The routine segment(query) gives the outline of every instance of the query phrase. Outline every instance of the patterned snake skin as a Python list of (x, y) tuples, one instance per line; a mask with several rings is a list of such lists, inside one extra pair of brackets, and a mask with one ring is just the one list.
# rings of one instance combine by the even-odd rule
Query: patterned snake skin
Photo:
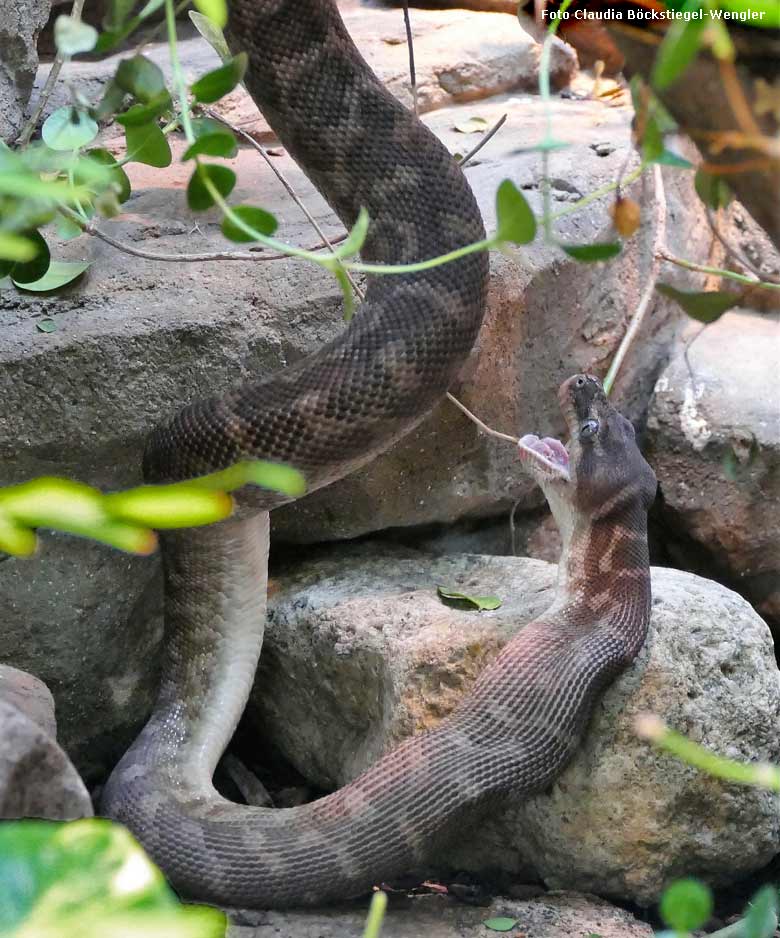
[[(556, 603), (504, 648), (456, 711), (432, 731), (406, 741), (345, 788), (306, 806), (277, 810), (233, 804), (214, 791), (211, 776), (245, 706), (261, 649), (265, 608), (269, 510), (281, 501), (268, 493), (242, 493), (240, 516), (215, 527), (165, 535), (166, 631), (162, 687), (150, 721), (114, 771), (104, 791), (102, 813), (128, 824), (181, 894), (217, 904), (257, 908), (313, 904), (352, 896), (426, 859), (440, 835), (476, 806), (507, 792), (530, 793), (544, 788), (573, 754), (599, 691), (636, 656), (645, 636), (650, 600), (645, 514), (655, 491), (655, 478), (636, 447), (632, 426), (609, 405), (596, 379), (580, 375), (561, 386), (561, 405), (572, 438), (567, 451), (558, 441), (524, 438), (523, 462), (543, 487), (564, 538)], [(361, 311), (341, 336), (301, 363), (219, 399), (194, 404), (151, 435), (144, 467), (150, 481), (192, 477), (252, 456), (285, 461), (304, 471), (310, 489), (326, 484), (373, 457), (417, 423), (447, 388), (470, 351), (480, 325), (485, 299), (488, 260), (481, 253), (421, 274), (372, 279)], [(484, 236), (479, 212), (460, 170), (435, 138), (385, 92), (352, 45), (331, 0), (232, 0), (230, 43), (249, 52), (248, 88), (277, 134), (348, 225), (364, 205), (372, 220), (364, 257), (391, 263), (428, 258)]]

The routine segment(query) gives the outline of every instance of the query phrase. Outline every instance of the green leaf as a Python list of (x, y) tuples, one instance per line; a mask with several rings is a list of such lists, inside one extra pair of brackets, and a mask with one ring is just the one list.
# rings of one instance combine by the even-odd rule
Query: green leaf
[(205, 133), (197, 137), (194, 143), (188, 147), (182, 157), (183, 162), (197, 155), (219, 156), (227, 158), (235, 157), (237, 150), (236, 141), (232, 133), (225, 129), (216, 132)]
[[(667, 30), (663, 41), (655, 58), (651, 79), (652, 84), (659, 90), (664, 90), (672, 84), (680, 77), (697, 54), (702, 42), (702, 33), (709, 21), (709, 17), (700, 19), (675, 19)], [(700, 0), (691, 0), (682, 7), (682, 12), (692, 12), (700, 9)]]
[(711, 174), (700, 169), (695, 173), (694, 184), (697, 194), (704, 204), (714, 210), (725, 208), (732, 199), (732, 192), (727, 182), (722, 176)]
[(192, 173), (187, 189), (187, 202), (192, 211), (203, 211), (214, 205), (214, 199), (204, 183), (204, 174), (209, 180), (223, 198), (227, 197), (234, 187), (236, 180), (236, 174), (227, 167), (217, 164), (199, 164)]
[(38, 254), (38, 248), (35, 242), (16, 234), (0, 231), (0, 278), (6, 276), (15, 262), (19, 261), (23, 262), (32, 260)]
[(486, 131), (488, 127), (488, 123), (486, 119), (478, 116), (474, 116), (458, 123), (454, 125), (454, 129), (458, 132), (468, 134), (479, 132), (482, 133)]
[(138, 126), (132, 125), (125, 128), (127, 154), (128, 160), (162, 168), (170, 165), (172, 161), (172, 154), (167, 140), (159, 126), (155, 122)]
[(655, 160), (656, 163), (684, 169), (692, 169), (693, 165), (691, 162), (678, 154), (666, 148), (664, 148), (659, 156)]
[(31, 820), (5, 823), (0, 830), (0, 873), (4, 901), (0, 906), (0, 934), (55, 936), (59, 938), (104, 938), (111, 936), (132, 938), (224, 938), (226, 927), (225, 914), (215, 909), (181, 905), (140, 846), (123, 827), (98, 818), (67, 823)]
[(76, 150), (88, 144), (97, 136), (98, 126), (95, 121), (87, 112), (71, 106), (66, 106), (57, 109), (47, 118), (42, 127), (42, 137), (45, 143), (53, 150), (62, 151)]
[(366, 238), (370, 221), (367, 209), (361, 208), (356, 221), (346, 238), (342, 243), (338, 245), (332, 255), (336, 259), (341, 260), (348, 259), (355, 256), (361, 250)]
[(135, 0), (111, 0), (108, 11), (105, 17), (103, 25), (109, 30), (115, 30), (121, 28), (125, 23), (135, 7)]
[(80, 236), (82, 233), (82, 228), (75, 222), (68, 217), (58, 214), (55, 218), (55, 227), (59, 238), (63, 241), (68, 241)]
[(192, 23), (200, 34), (211, 46), (217, 53), (224, 63), (231, 58), (230, 51), (221, 28), (215, 25), (213, 21), (208, 17), (200, 13), (194, 11), (190, 11), (189, 16)]
[(713, 904), (710, 889), (696, 879), (683, 879), (674, 883), (665, 890), (661, 898), (660, 913), (662, 920), (671, 928), (680, 932), (688, 932), (703, 926), (711, 916)]
[[(278, 224), (276, 218), (271, 214), (263, 209), (245, 205), (231, 207), (232, 213), (248, 226), (252, 228), (262, 235), (271, 236), (276, 231)], [(235, 242), (250, 242), (258, 240), (236, 225), (229, 216), (225, 216), (222, 223), (221, 229), (224, 236)]]
[(579, 245), (561, 244), (560, 246), (565, 252), (569, 256), (579, 261), (588, 263), (608, 260), (618, 255), (622, 249), (622, 244), (619, 242), (608, 242), (606, 243), (595, 243), (587, 245)]
[(10, 274), (14, 283), (23, 290), (34, 292), (45, 292), (58, 289), (70, 283), (78, 277), (90, 266), (90, 262), (74, 262), (52, 261), (42, 276), (30, 282), (20, 282), (14, 273)]
[(700, 322), (708, 324), (716, 321), (725, 312), (740, 302), (740, 296), (724, 291), (687, 291), (679, 290), (667, 284), (659, 283), (655, 286), (659, 293), (675, 301), (692, 318)]
[(537, 143), (526, 146), (514, 148), (511, 152), (515, 154), (538, 152), (550, 152), (570, 148), (572, 144), (550, 137), (546, 137)]
[(778, 923), (778, 896), (777, 887), (770, 885), (765, 885), (755, 895), (751, 901), (748, 911), (743, 920), (742, 938), (772, 938)]
[[(502, 601), (498, 598), (493, 596), (475, 596), (441, 586), (437, 586), (437, 593), (442, 600), (451, 600), (458, 604), (467, 604), (481, 611), (486, 610), (494, 610), (498, 608), (502, 605)], [(508, 930), (506, 929), (494, 929), (497, 930)]]
[(122, 107), (127, 93), (112, 78), (106, 85), (101, 99), (96, 108), (93, 109), (93, 115), (96, 120), (102, 121), (114, 116), (118, 110)]
[(240, 462), (226, 469), (179, 484), (229, 492), (248, 484), (252, 484), (298, 498), (306, 492), (306, 484), (304, 476), (297, 470), (284, 464), (260, 460)]
[(37, 231), (24, 232), (24, 238), (35, 246), (36, 252), (34, 257), (27, 261), (16, 262), (10, 270), (10, 276), (16, 285), (25, 284), (36, 281), (46, 273), (50, 263), (50, 254), (49, 249), (42, 235)]
[(54, 30), (54, 38), (57, 49), (65, 57), (92, 50), (97, 42), (98, 34), (96, 29), (90, 25), (67, 15), (60, 15), (55, 19)]
[(248, 60), (246, 53), (242, 52), (218, 68), (204, 75), (193, 84), (191, 90), (196, 99), (202, 103), (212, 103), (218, 100), (231, 91), (242, 79), (247, 68)]
[(719, 6), (724, 9), (741, 13), (747, 13), (752, 17), (747, 21), (750, 25), (770, 29), (780, 29), (780, 6), (776, 0), (719, 0)]
[[(35, 553), (37, 546), (37, 537), (32, 530), (16, 523), (0, 511), (0, 550), (13, 556), (27, 557)], [(0, 925), (2, 924), (3, 914), (2, 906), (0, 906)]]
[(122, 60), (117, 69), (114, 79), (121, 89), (131, 94), (139, 101), (145, 104), (152, 102), (159, 94), (165, 90), (165, 81), (161, 69), (152, 61), (141, 55), (137, 55), (131, 58)]
[(654, 115), (649, 115), (647, 119), (644, 134), (642, 141), (642, 153), (643, 157), (646, 162), (658, 162), (662, 156), (665, 150), (663, 136), (661, 129)]
[(532, 211), (527, 201), (511, 180), (506, 179), (501, 182), (496, 193), (496, 209), (497, 225), (496, 238), (501, 241), (507, 241), (517, 244), (527, 244), (534, 240), (536, 233), (536, 221)]
[(86, 156), (100, 165), (108, 168), (110, 173), (110, 182), (116, 193), (119, 202), (124, 203), (131, 196), (131, 186), (130, 181), (123, 168), (119, 166), (114, 156), (107, 150), (103, 148), (95, 148), (87, 152)]
[(506, 932), (510, 931), (518, 925), (518, 919), (505, 917), (494, 917), (483, 922), (483, 925), (490, 930), (498, 932)]
[(48, 317), (37, 321), (36, 325), (37, 330), (44, 333), (51, 333), (56, 331), (56, 322)]
[(163, 89), (146, 104), (135, 104), (123, 113), (117, 114), (115, 118), (118, 123), (125, 127), (142, 125), (153, 121), (172, 107), (172, 99), (167, 89)]
[(217, 27), (222, 29), (227, 25), (228, 15), (226, 0), (194, 0), (195, 7)]
[(190, 484), (175, 484), (168, 486), (143, 486), (105, 497), (103, 502), (105, 510), (114, 518), (135, 524), (158, 529), (207, 525), (227, 518), (233, 511), (233, 499), (224, 492), (195, 487)]

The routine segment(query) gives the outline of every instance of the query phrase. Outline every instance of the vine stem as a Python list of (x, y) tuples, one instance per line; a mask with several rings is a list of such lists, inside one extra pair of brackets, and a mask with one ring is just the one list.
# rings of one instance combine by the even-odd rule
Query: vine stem
[[(16, 142), (18, 147), (25, 147), (29, 142), (48, 101), (66, 58), (58, 49), (35, 108), (19, 135)], [(85, 0), (74, 0), (70, 15), (72, 19), (80, 20)]]
[(653, 172), (654, 188), (654, 200), (656, 207), (654, 243), (651, 255), (651, 266), (646, 285), (629, 325), (613, 358), (603, 384), (605, 394), (609, 394), (627, 353), (633, 342), (643, 322), (653, 296), (660, 268), (659, 252), (666, 239), (666, 218), (667, 210), (665, 192), (660, 166), (655, 163)]
[(759, 287), (772, 290), (780, 290), (780, 284), (749, 276), (740, 274), (736, 272), (720, 268), (716, 268), (683, 259), (670, 254), (662, 245), (657, 250), (657, 257), (661, 260), (689, 270), (695, 271), (726, 278), (754, 287)]

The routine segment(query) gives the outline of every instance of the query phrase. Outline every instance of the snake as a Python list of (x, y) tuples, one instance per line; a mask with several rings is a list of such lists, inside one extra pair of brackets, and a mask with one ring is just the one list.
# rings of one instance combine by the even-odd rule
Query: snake
[[(354, 897), (427, 860), (445, 835), (475, 811), (510, 793), (531, 794), (547, 787), (574, 754), (598, 695), (637, 655), (645, 637), (651, 605), (646, 512), (655, 492), (655, 477), (639, 451), (631, 424), (611, 405), (597, 379), (581, 373), (564, 382), (558, 395), (570, 442), (528, 435), (521, 440), (520, 463), (543, 488), (563, 538), (555, 603), (504, 647), (449, 716), (433, 729), (401, 742), (345, 787), (307, 804), (279, 809), (232, 803), (213, 788), (213, 773), (248, 700), (262, 645), (266, 610), (269, 512), (286, 497), (255, 486), (238, 490), (235, 516), (216, 525), (161, 533), (165, 623), (160, 691), (147, 724), (110, 775), (102, 795), (101, 814), (127, 825), (182, 896), (226, 907), (257, 908), (306, 906)], [(443, 265), (369, 278), (364, 301), (346, 329), (306, 358), (216, 398), (193, 402), (150, 433), (144, 456), (144, 477), (151, 483), (189, 479), (251, 458), (291, 464), (303, 473), (310, 491), (340, 478), (376, 456), (420, 422), (458, 376), (479, 332), (486, 303), (488, 262), (484, 252), (472, 252)], [(333, 0), (231, 0), (227, 35), (232, 48), (248, 52), (246, 87), (280, 140), (348, 227), (364, 207), (371, 218), (361, 256), (377, 264), (407, 264), (441, 255), (485, 237), (481, 215), (461, 168), (435, 136), (384, 89), (350, 39)]]

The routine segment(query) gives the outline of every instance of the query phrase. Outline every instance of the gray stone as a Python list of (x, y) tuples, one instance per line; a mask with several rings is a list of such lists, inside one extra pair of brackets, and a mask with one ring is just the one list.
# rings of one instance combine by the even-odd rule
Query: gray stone
[(38, 64), (36, 44), (38, 35), (48, 19), (52, 0), (12, 0), (0, 6), (0, 139), (10, 142), (15, 140), (24, 123), (25, 109), (32, 90)]
[[(516, 15), (458, 10), (419, 10), (411, 11), (418, 107), (420, 114), (458, 102), (471, 102), (516, 89), (537, 90), (541, 46), (519, 23)], [(341, 14), (358, 48), (385, 85), (410, 108), (413, 104), (404, 21), (400, 10), (387, 10), (356, 3), (341, 3)], [(98, 62), (80, 61), (69, 63), (67, 75), (89, 98), (97, 98), (126, 51)], [(249, 97), (240, 89), (216, 104), (217, 110), (259, 139), (269, 138), (270, 129)], [(215, 52), (199, 38), (182, 38), (179, 47), (187, 78), (191, 81), (220, 64)], [(577, 72), (577, 55), (570, 46), (556, 38), (553, 43), (551, 59), (551, 83), (554, 88), (566, 86)], [(170, 60), (166, 44), (152, 42), (143, 52), (159, 66), (170, 82)], [(45, 114), (70, 101), (62, 83), (47, 104)], [(40, 69), (35, 88), (39, 91), (48, 73), (47, 65)], [(182, 37), (193, 31), (184, 23), (179, 26)]]
[[(770, 792), (723, 784), (653, 750), (634, 733), (635, 716), (648, 710), (715, 751), (746, 761), (780, 761), (780, 680), (769, 629), (741, 597), (718, 584), (678, 571), (653, 567), (654, 606), (649, 639), (635, 666), (622, 676), (599, 703), (584, 746), (550, 792), (521, 803), (511, 798), (504, 809), (459, 828), (444, 858), (450, 869), (541, 875), (548, 885), (585, 890), (646, 905), (656, 901), (664, 884), (677, 875), (695, 874), (713, 883), (727, 883), (766, 864), (780, 848), (780, 815)], [(367, 542), (355, 547), (342, 546), (275, 578), (266, 646), (252, 700), (254, 716), (267, 735), (308, 780), (330, 789), (355, 777), (401, 737), (435, 726), (467, 692), (476, 675), (516, 630), (551, 602), (554, 567), (537, 560), (462, 555), (432, 558), (404, 549), (391, 550)], [(478, 613), (446, 608), (436, 596), (437, 584), (478, 595), (497, 595), (504, 603), (497, 611)]]
[[(522, 901), (497, 898), (487, 907), (476, 907), (454, 902), (447, 896), (421, 896), (405, 901), (399, 897), (391, 897), (382, 928), (382, 938), (418, 938), (422, 935), (432, 938), (493, 938), (498, 933), (485, 927), (483, 922), (495, 917), (515, 918), (517, 925), (510, 933), (514, 938), (560, 938), (565, 935), (578, 936), (598, 935), (602, 938), (652, 938), (652, 929), (629, 913), (595, 897), (571, 892), (552, 892), (540, 897)], [(350, 908), (295, 912), (268, 912), (237, 915), (228, 930), (228, 938), (362, 938), (365, 919), (365, 908)]]
[(692, 341), (686, 358), (679, 349), (657, 382), (649, 416), (647, 438), (648, 456), (660, 481), (662, 496), (660, 504), (666, 547), (677, 562), (697, 570), (712, 568), (749, 599), (776, 628), (780, 628), (780, 391), (777, 378), (780, 361), (780, 316), (729, 312)]
[(63, 820), (92, 816), (92, 803), (83, 782), (64, 751), (56, 742), (53, 701), (44, 684), (33, 676), (12, 668), (1, 668), (0, 673), (0, 819), (13, 819), (30, 817)]
[(597, 708), (582, 750), (549, 792), (535, 797), (517, 808), (517, 824), (525, 839), (524, 846), (548, 886), (572, 888), (647, 905), (656, 902), (665, 884), (681, 876), (697, 876), (713, 885), (727, 885), (764, 866), (780, 849), (780, 814), (774, 793), (724, 783), (655, 750), (636, 736), (635, 723), (639, 714), (656, 713), (669, 725), (716, 753), (745, 762), (780, 762), (780, 679), (769, 628), (742, 598), (719, 584), (679, 571), (653, 567), (653, 615), (648, 639), (637, 663), (606, 694)]
[(49, 736), (56, 738), (57, 731), (53, 696), (44, 682), (33, 675), (21, 670), (0, 664), (0, 699), (14, 707), (36, 724)]

